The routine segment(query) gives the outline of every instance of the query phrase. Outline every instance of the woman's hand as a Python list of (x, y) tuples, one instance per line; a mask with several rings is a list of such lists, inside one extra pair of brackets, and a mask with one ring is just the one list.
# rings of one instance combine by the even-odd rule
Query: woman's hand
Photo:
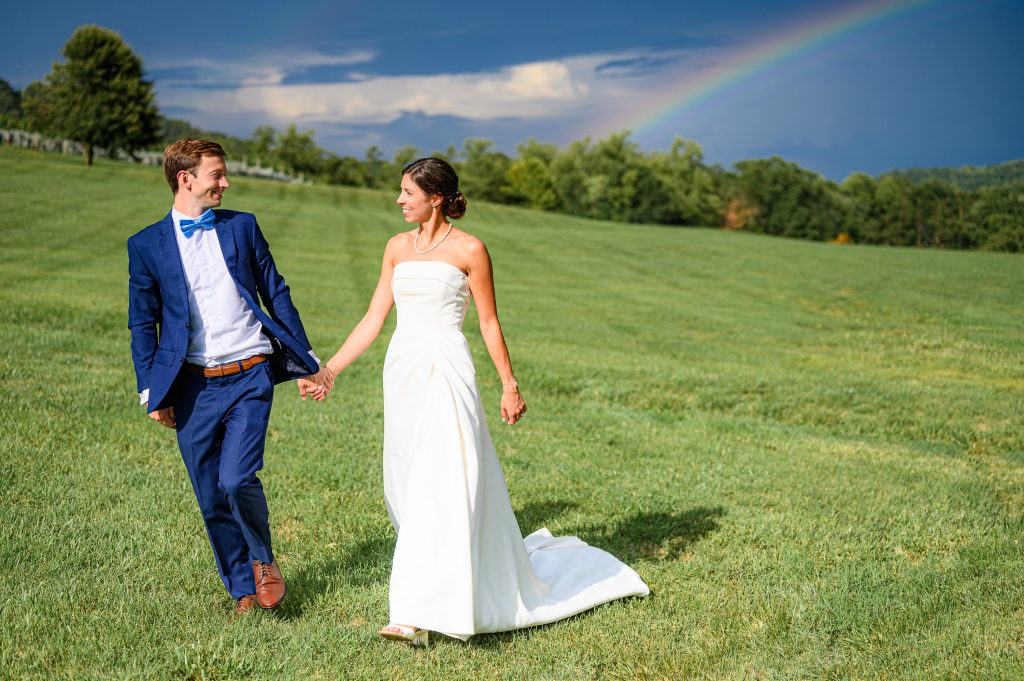
[(501, 409), (502, 421), (510, 425), (516, 423), (526, 412), (527, 408), (524, 400), (516, 384), (507, 384), (503, 386), (503, 391), (501, 401)]

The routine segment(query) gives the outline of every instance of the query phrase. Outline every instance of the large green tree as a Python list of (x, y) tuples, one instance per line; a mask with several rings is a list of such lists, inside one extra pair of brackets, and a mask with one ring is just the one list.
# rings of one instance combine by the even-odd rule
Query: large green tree
[(908, 179), (885, 175), (877, 182), (875, 197), (879, 212), (879, 231), (872, 236), (871, 242), (890, 245), (907, 246), (918, 245), (918, 230), (916, 226), (918, 221), (918, 206), (915, 204), (913, 186)]
[(21, 93), (13, 89), (6, 80), (0, 79), (0, 127), (14, 127), (18, 125), (21, 119)]
[(864, 172), (855, 172), (848, 176), (840, 186), (840, 195), (845, 202), (842, 229), (854, 242), (875, 243), (881, 230), (878, 203), (876, 199), (876, 181)]
[(560, 207), (559, 200), (552, 183), (550, 165), (558, 153), (558, 148), (552, 144), (538, 142), (531, 137), (528, 141), (519, 145), (518, 150), (519, 157), (510, 164), (507, 175), (511, 200), (522, 202), (537, 210), (556, 210)]
[(77, 28), (62, 50), (65, 62), (56, 62), (43, 83), (25, 89), (23, 107), (31, 126), (48, 134), (65, 137), (81, 143), (85, 149), (85, 162), (91, 166), (95, 147), (104, 147), (110, 152), (121, 150), (131, 154), (157, 140), (160, 122), (151, 83), (143, 78), (143, 62), (116, 32), (93, 24)]
[(314, 177), (323, 171), (323, 151), (314, 143), (312, 131), (299, 132), (294, 122), (287, 128), (285, 132), (277, 135), (275, 151), (278, 158), (293, 172)]
[(379, 188), (389, 188), (394, 181), (390, 171), (390, 164), (387, 163), (380, 148), (375, 145), (372, 145), (366, 150), (362, 164), (364, 179), (364, 186)]
[[(722, 223), (723, 203), (716, 191), (715, 178), (704, 164), (702, 149), (698, 143), (676, 136), (668, 153), (652, 152), (646, 161), (652, 168), (661, 185), (656, 202), (663, 205), (662, 220), (670, 224), (716, 226)], [(652, 212), (649, 217), (657, 217), (659, 213)]]
[(738, 172), (736, 184), (745, 202), (757, 209), (746, 228), (752, 231), (782, 236), (820, 240), (831, 238), (839, 231), (841, 221), (839, 209), (834, 201), (829, 183), (820, 176), (797, 165), (776, 156), (769, 159), (757, 159), (741, 161), (734, 164)]
[(599, 219), (618, 220), (632, 222), (666, 222), (668, 214), (662, 186), (650, 164), (634, 142), (630, 141), (628, 131), (623, 131), (592, 143), (589, 137), (571, 144), (550, 162), (551, 185), (557, 197), (557, 203), (565, 212)]
[(498, 202), (505, 202), (509, 201), (510, 189), (507, 176), (512, 161), (506, 154), (492, 149), (494, 143), (489, 139), (467, 138), (459, 155), (463, 158), (456, 166), (460, 179), (460, 190), (473, 199)]
[(986, 249), (1015, 252), (1024, 252), (1024, 183), (1001, 188), (987, 188), (980, 191), (977, 199), (971, 207), (968, 218), (969, 228), (974, 234), (974, 242)]
[(955, 246), (962, 242), (965, 229), (964, 210), (962, 192), (956, 186), (931, 177), (913, 188), (917, 233), (916, 245), (941, 247), (949, 245)]

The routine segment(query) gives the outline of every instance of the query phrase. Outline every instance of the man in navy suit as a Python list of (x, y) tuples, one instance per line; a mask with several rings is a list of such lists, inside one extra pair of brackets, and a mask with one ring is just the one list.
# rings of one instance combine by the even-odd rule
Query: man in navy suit
[(333, 386), (333, 374), (319, 367), (284, 279), (277, 270), (268, 245), (252, 214), (216, 209), (229, 186), (223, 148), (214, 141), (187, 139), (169, 144), (164, 153), (164, 172), (175, 198), (170, 214), (129, 238), (129, 323), (132, 353), (140, 396), (151, 418), (176, 431), (179, 448), (191, 480), (223, 583), (236, 602), (235, 611), (238, 615), (255, 607), (274, 608), (285, 598), (285, 584), (272, 553), (267, 503), (257, 472), (262, 468), (266, 433), (275, 383), (297, 378), (300, 395), (323, 401)]

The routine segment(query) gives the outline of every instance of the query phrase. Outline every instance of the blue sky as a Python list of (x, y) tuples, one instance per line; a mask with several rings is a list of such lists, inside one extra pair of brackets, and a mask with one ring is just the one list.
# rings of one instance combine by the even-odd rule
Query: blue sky
[(752, 59), (746, 74), (650, 125), (652, 97), (694, 81), (725, 63), (742, 70), (756, 47), (797, 28), (866, 4), (809, 0), (694, 2), (527, 0), (514, 3), (450, 2), (446, 3), (311, 1), (186, 4), (63, 0), (17, 3), (3, 10), (0, 26), (0, 76), (19, 89), (45, 75), (76, 26), (92, 22), (118, 31), (143, 59), (164, 114), (246, 138), (258, 124), (314, 130), (320, 147), (359, 156), (372, 144), (387, 153), (408, 144), (428, 153), (471, 137), (488, 138), (507, 153), (529, 137), (564, 145), (583, 136), (602, 137), (627, 124), (643, 149), (666, 149), (676, 134), (700, 143), (707, 161), (728, 166), (739, 159), (778, 155), (839, 181), (855, 170), (876, 173), (906, 167), (981, 165), (1024, 157), (1024, 46), (1024, 3), (1019, 0), (926, 0), (894, 12), (761, 65)]

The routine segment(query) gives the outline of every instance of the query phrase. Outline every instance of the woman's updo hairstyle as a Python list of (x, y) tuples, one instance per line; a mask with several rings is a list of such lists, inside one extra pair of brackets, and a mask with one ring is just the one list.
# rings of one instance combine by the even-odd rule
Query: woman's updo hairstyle
[(429, 196), (441, 195), (442, 199), (442, 211), (444, 216), (453, 219), (458, 219), (464, 216), (467, 208), (467, 201), (458, 188), (458, 177), (453, 167), (445, 160), (434, 157), (421, 158), (406, 165), (402, 172), (409, 175), (419, 188)]

